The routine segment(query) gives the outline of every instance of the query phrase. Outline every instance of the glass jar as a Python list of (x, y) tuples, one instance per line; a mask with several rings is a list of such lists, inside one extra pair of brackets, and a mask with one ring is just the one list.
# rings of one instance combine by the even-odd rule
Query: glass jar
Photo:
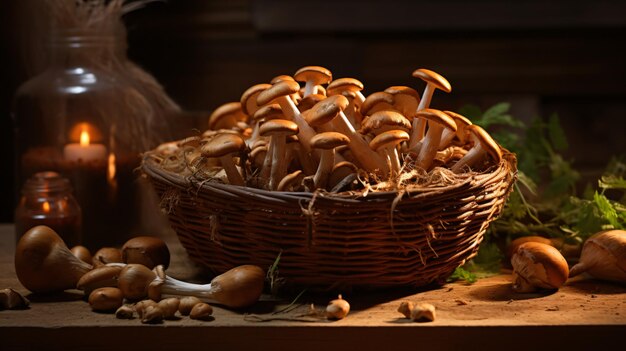
[(24, 233), (33, 227), (39, 225), (45, 225), (55, 230), (70, 248), (81, 243), (81, 208), (72, 194), (70, 182), (59, 174), (54, 172), (40, 172), (29, 178), (22, 188), (20, 201), (15, 211), (15, 221), (16, 243)]
[(150, 104), (127, 77), (126, 66), (125, 43), (120, 43), (119, 35), (106, 35), (90, 30), (67, 29), (54, 31), (50, 42), (51, 62), (44, 72), (24, 83), (17, 91), (14, 102), (16, 149), (17, 190), (33, 174), (44, 171), (55, 171), (68, 178), (74, 186), (75, 194), (83, 213), (83, 245), (93, 250), (106, 246), (119, 246), (132, 236), (133, 229), (138, 223), (138, 192), (133, 171), (139, 166), (141, 152), (148, 150), (153, 143), (149, 138), (147, 118), (145, 114)]

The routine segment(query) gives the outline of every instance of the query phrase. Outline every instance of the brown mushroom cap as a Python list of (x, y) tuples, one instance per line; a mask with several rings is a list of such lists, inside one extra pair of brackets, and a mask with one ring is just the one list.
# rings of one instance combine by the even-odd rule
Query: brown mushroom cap
[(282, 178), (277, 187), (277, 191), (289, 191), (291, 187), (292, 188), (298, 187), (304, 177), (304, 175), (301, 170), (297, 170), (293, 172)]
[(520, 245), (510, 261), (516, 274), (522, 277), (532, 285), (540, 288), (553, 289), (562, 286), (568, 278), (569, 271), (567, 262), (558, 250), (552, 246), (546, 244), (535, 242), (527, 242)]
[(348, 106), (349, 102), (343, 95), (333, 95), (321, 101), (305, 112), (303, 116), (308, 124), (314, 127), (330, 122), (332, 120), (342, 111)]
[(369, 133), (378, 134), (387, 130), (396, 129), (407, 131), (411, 129), (411, 122), (399, 112), (387, 110), (379, 111), (367, 117), (362, 122), (360, 133), (365, 134)]
[(306, 66), (299, 69), (294, 75), (294, 79), (297, 81), (304, 82), (311, 81), (315, 85), (325, 84), (329, 83), (332, 79), (332, 73), (327, 69), (323, 67), (319, 66)]
[(369, 144), (372, 149), (377, 150), (388, 147), (392, 147), (400, 143), (409, 139), (409, 134), (402, 130), (391, 130), (382, 133), (376, 136)]
[(466, 127), (473, 124), (469, 119), (462, 115), (458, 113), (451, 111), (447, 111), (443, 111), (454, 120), (456, 125), (457, 125), (457, 137), (463, 142), (465, 142), (466, 138), (465, 137), (465, 133)]
[(208, 122), (208, 128), (213, 130), (220, 129), (229, 129), (236, 125), (238, 121), (239, 122), (247, 120), (247, 116), (242, 110), (242, 106), (240, 102), (230, 102), (220, 106), (216, 109), (213, 112), (210, 116)]
[(363, 116), (369, 115), (372, 110), (378, 105), (383, 103), (389, 105), (393, 108), (394, 100), (394, 96), (388, 93), (384, 92), (376, 92), (369, 95), (364, 101), (361, 106), (360, 111)]
[(327, 91), (328, 95), (335, 95), (342, 94), (342, 91), (347, 91), (356, 93), (358, 91), (363, 91), (364, 87), (363, 83), (356, 79), (352, 78), (340, 78), (329, 83), (327, 87)]
[(442, 111), (435, 109), (425, 109), (417, 112), (416, 117), (422, 118), (432, 122), (437, 123), (451, 130), (456, 131), (457, 125), (452, 118)]
[(489, 156), (493, 158), (496, 162), (500, 162), (502, 158), (502, 154), (501, 150), (499, 146), (484, 129), (477, 125), (473, 124), (466, 127), (466, 130), (474, 137), (476, 141), (480, 143)]
[(285, 118), (281, 108), (279, 104), (269, 104), (260, 108), (256, 111), (252, 117), (254, 121), (268, 120), (277, 119), (283, 119)]
[(306, 111), (310, 109), (315, 105), (320, 102), (327, 98), (325, 97), (327, 96), (320, 94), (311, 94), (301, 99), (298, 105), (298, 109), (302, 112)]
[(261, 125), (260, 129), (260, 133), (262, 136), (281, 135), (294, 135), (298, 133), (298, 127), (296, 123), (288, 120), (279, 119), (275, 119), (266, 122)]
[(225, 133), (217, 135), (204, 145), (201, 148), (201, 152), (203, 156), (208, 157), (219, 157), (233, 153), (240, 152), (244, 150), (246, 146), (245, 141), (239, 136), (235, 134)]
[(273, 84), (283, 81), (294, 81), (296, 80), (292, 77), (288, 75), (279, 75), (271, 79), (270, 83)]
[(299, 91), (300, 87), (298, 83), (294, 81), (290, 81), (281, 81), (272, 85), (268, 88), (260, 93), (257, 97), (256, 103), (260, 106), (265, 105), (282, 96), (287, 96), (295, 93)]
[(326, 132), (315, 135), (311, 140), (311, 145), (313, 148), (324, 149), (333, 149), (343, 145), (347, 145), (350, 141), (348, 137), (343, 134), (336, 132)]
[(257, 103), (258, 98), (258, 94), (273, 86), (269, 84), (263, 83), (261, 84), (257, 84), (247, 89), (242, 95), (240, 101), (242, 110), (246, 115), (250, 116), (254, 114), (259, 107), (266, 103)]
[(425, 81), (426, 83), (431, 84), (443, 91), (449, 93), (451, 92), (451, 86), (449, 82), (442, 76), (435, 72), (427, 69), (420, 68), (420, 69), (415, 70), (412, 74), (413, 77), (419, 78)]

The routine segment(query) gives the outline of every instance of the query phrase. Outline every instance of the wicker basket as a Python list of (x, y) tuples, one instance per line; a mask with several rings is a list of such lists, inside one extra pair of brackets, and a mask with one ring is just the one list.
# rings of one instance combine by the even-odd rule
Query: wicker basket
[(346, 193), (271, 192), (254, 188), (234, 186), (213, 182), (199, 182), (162, 169), (149, 157), (144, 160), (143, 169), (152, 182), (169, 214), (169, 220), (192, 259), (217, 274), (241, 264), (255, 264), (265, 268), (270, 267), (280, 252), (279, 275), (292, 285), (321, 289), (375, 288), (424, 285), (443, 282), (456, 268), (475, 255), (489, 223), (498, 217), (516, 179), (516, 157), (504, 149), (503, 161), (486, 172), (461, 174), (453, 185), (407, 190), (400, 194), (395, 192), (371, 192), (365, 196)]

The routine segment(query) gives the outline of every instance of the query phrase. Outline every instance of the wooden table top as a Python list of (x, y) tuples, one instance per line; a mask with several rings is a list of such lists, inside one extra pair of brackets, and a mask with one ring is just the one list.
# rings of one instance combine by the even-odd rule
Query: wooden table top
[[(198, 321), (184, 318), (155, 325), (142, 324), (139, 320), (119, 320), (112, 315), (92, 312), (79, 290), (70, 290), (56, 297), (32, 296), (17, 280), (13, 264), (15, 242), (12, 224), (0, 225), (0, 288), (11, 287), (26, 295), (31, 301), (30, 309), (0, 311), (0, 350), (63, 349), (116, 350), (173, 349), (239, 350), (245, 347), (273, 350), (319, 350), (324, 348), (369, 350), (422, 348), (479, 350), (500, 349), (560, 349), (603, 350), (619, 341), (622, 345), (626, 328), (626, 287), (585, 278), (570, 279), (558, 292), (546, 294), (516, 294), (510, 288), (511, 276), (506, 274), (480, 279), (474, 284), (450, 283), (440, 288), (385, 291), (343, 295), (351, 304), (351, 313), (344, 320), (330, 321), (310, 315), (311, 303), (317, 311), (322, 311), (332, 296), (304, 295), (286, 312), (281, 312), (296, 296), (279, 298), (266, 295), (252, 308), (242, 311), (233, 311), (214, 305), (214, 321)], [(208, 282), (210, 277), (199, 278), (199, 270), (191, 264), (174, 235), (165, 237), (173, 256), (168, 274), (183, 279)], [(437, 307), (437, 320), (427, 323), (410, 322), (396, 311), (401, 301), (430, 302)]]

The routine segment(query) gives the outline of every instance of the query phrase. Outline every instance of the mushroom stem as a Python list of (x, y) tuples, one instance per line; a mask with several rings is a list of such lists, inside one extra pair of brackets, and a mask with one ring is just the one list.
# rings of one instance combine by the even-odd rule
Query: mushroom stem
[[(409, 145), (409, 149), (412, 149), (416, 147), (419, 141), (421, 141), (424, 137), (426, 126), (426, 120), (423, 118), (419, 118), (417, 117), (413, 119), (412, 130)], [(436, 88), (433, 84), (428, 83), (424, 91), (419, 104), (418, 103), (417, 111), (425, 109), (429, 107), (432, 97)]]
[(230, 184), (235, 185), (244, 186), (245, 183), (242, 177), (234, 163), (233, 159), (231, 155), (225, 155), (220, 157), (219, 157), (221, 164), (225, 171), (228, 178)]
[(441, 137), (444, 127), (437, 123), (430, 123), (430, 125), (427, 133), (420, 148), (417, 160), (416, 165), (426, 170), (430, 167), (436, 155), (440, 143)]
[(279, 183), (286, 173), (286, 164), (285, 160), (286, 148), (286, 139), (284, 135), (275, 135), (271, 137), (270, 145), (271, 143), (270, 149), (272, 154), (271, 157), (271, 167), (269, 184), (269, 188), (275, 191)]
[(383, 158), (377, 153), (370, 149), (369, 145), (348, 121), (344, 113), (340, 110), (339, 115), (339, 119), (336, 119), (334, 125), (337, 131), (345, 135), (350, 139), (350, 143), (348, 145), (354, 157), (363, 168), (369, 172), (387, 172), (387, 165)]
[(334, 163), (335, 150), (334, 149), (322, 150), (321, 155), (320, 161), (316, 172), (314, 176), (314, 184), (315, 188), (325, 188), (327, 184), (329, 176), (332, 170)]
[(249, 306), (258, 301), (263, 289), (265, 275), (262, 269), (257, 266), (249, 265), (242, 265), (234, 268), (216, 277), (208, 284), (194, 284), (181, 281), (163, 274), (163, 277), (157, 277), (157, 280), (162, 279), (162, 285), (160, 285), (160, 293), (165, 294), (201, 297), (217, 301), (217, 302), (229, 307), (237, 308)]
[(298, 125), (299, 130), (297, 135), (299, 140), (304, 147), (307, 152), (311, 152), (310, 140), (316, 133), (314, 129), (307, 123), (301, 115), (298, 109), (290, 97), (286, 96), (282, 96), (276, 99), (276, 101), (281, 107), (284, 114)]
[(467, 154), (456, 163), (451, 169), (455, 173), (459, 173), (465, 165), (470, 166), (477, 163), (486, 156), (486, 154), (481, 144), (477, 143), (476, 145), (469, 150)]

